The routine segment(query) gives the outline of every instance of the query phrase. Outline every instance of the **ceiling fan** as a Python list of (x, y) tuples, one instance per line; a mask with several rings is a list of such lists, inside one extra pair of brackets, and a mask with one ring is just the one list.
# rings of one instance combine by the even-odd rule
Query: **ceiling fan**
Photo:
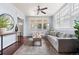
[(48, 9), (47, 7), (43, 8), (40, 8), (39, 4), (37, 7), (38, 7), (37, 12), (37, 16), (39, 13), (40, 12), (44, 14), (46, 14), (46, 12), (42, 11)]

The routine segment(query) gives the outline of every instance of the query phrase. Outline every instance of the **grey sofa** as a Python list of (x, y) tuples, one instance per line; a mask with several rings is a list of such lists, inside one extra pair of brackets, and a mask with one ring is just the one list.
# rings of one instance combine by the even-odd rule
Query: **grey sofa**
[(62, 38), (59, 37), (48, 35), (47, 34), (47, 38), (48, 40), (57, 51), (58, 52), (76, 52), (76, 50), (79, 46), (79, 40), (75, 38), (66, 38), (60, 37)]

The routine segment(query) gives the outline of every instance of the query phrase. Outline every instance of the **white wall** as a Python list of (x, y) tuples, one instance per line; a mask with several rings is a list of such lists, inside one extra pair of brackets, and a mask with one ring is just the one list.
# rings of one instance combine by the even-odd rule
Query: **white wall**
[(26, 16), (24, 22), (24, 27), (23, 32), (24, 30), (23, 35), (24, 36), (29, 36), (30, 34), (29, 23), (29, 18), (30, 17)]
[[(11, 15), (14, 19), (15, 23), (16, 26), (17, 22), (17, 17), (19, 17), (23, 19), (25, 19), (23, 13), (19, 10), (12, 4), (6, 3), (0, 3), (0, 14), (6, 13)], [(16, 40), (16, 35), (12, 34), (14, 35), (6, 36), (4, 38), (4, 47), (6, 47), (11, 44), (15, 42), (16, 41), (15, 38)], [(15, 31), (15, 27), (11, 30), (7, 32), (14, 32)], [(0, 40), (1, 41), (1, 37)], [(1, 42), (0, 43), (1, 45)]]

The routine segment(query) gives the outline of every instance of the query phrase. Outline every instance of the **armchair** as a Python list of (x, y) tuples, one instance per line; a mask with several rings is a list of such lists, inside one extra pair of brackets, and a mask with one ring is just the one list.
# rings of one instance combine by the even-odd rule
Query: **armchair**
[(39, 32), (33, 32), (32, 39), (33, 37), (33, 46), (35, 46), (35, 42), (38, 41), (40, 42), (40, 47), (42, 44), (41, 37), (41, 33)]

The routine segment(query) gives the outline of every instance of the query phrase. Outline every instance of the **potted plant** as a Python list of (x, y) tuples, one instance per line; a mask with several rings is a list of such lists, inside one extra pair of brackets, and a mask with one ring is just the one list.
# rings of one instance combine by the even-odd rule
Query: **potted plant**
[(6, 27), (7, 27), (9, 22), (8, 19), (3, 16), (0, 16), (0, 34), (4, 32), (5, 32)]
[(78, 39), (79, 39), (79, 21), (75, 20), (74, 23), (75, 21), (75, 27), (74, 25), (75, 30), (75, 34)]

